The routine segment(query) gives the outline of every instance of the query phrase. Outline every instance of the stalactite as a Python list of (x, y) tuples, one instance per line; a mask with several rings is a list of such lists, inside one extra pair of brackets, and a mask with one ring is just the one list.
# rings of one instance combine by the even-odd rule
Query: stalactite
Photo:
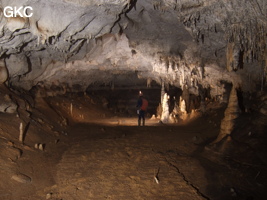
[(227, 48), (226, 57), (227, 55), (227, 69), (229, 72), (234, 70), (235, 72), (238, 68), (239, 64), (240, 60), (239, 62), (240, 53), (235, 44), (236, 43), (228, 43)]
[[(264, 58), (264, 57), (263, 53), (266, 47), (267, 39), (265, 28), (266, 25), (260, 20), (256, 20), (252, 19), (250, 21), (246, 23), (246, 22), (235, 24), (230, 25), (227, 30), (226, 35), (227, 41), (234, 44), (234, 51), (231, 53), (234, 53), (236, 47), (238, 50), (239, 57), (241, 60), (242, 55), (244, 55), (242, 61), (243, 62), (247, 62), (251, 63), (254, 61), (259, 61), (261, 62)], [(229, 70), (230, 64), (231, 66), (231, 61), (227, 55), (227, 69)], [(229, 46), (227, 46), (227, 53), (229, 50)], [(233, 68), (236, 70), (239, 68)], [(239, 62), (239, 67), (241, 63)]]

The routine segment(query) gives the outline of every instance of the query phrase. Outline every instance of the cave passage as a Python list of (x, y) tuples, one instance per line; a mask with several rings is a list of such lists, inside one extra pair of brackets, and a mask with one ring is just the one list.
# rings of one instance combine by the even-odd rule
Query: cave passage
[[(0, 0), (0, 200), (163, 200), (265, 200), (267, 184), (267, 15), (267, 0), (178, 0), (45, 0)], [(14, 14), (24, 11), (24, 16), (6, 16), (7, 9)], [(137, 120), (145, 116), (145, 124)]]
[[(257, 159), (251, 160), (254, 154), (244, 156), (242, 149), (246, 150), (243, 144), (234, 142), (235, 149), (227, 137), (215, 146), (209, 145), (218, 135), (220, 131), (220, 122), (224, 116), (225, 105), (215, 99), (206, 99), (206, 114), (201, 114), (200, 107), (192, 109), (190, 113), (185, 115), (185, 111), (177, 114), (177, 122), (163, 123), (157, 115), (159, 111), (162, 91), (162, 85), (154, 84), (149, 88), (145, 85), (113, 87), (112, 84), (105, 85), (95, 83), (94, 87), (88, 86), (85, 92), (59, 94), (63, 87), (55, 85), (49, 89), (41, 87), (33, 88), (29, 94), (25, 93), (23, 99), (34, 103), (34, 107), (29, 107), (25, 110), (19, 109), (20, 118), (14, 114), (0, 114), (2, 135), (0, 140), (4, 151), (1, 151), (1, 168), (8, 172), (1, 175), (4, 179), (12, 179), (6, 185), (1, 182), (0, 187), (4, 198), (11, 199), (25, 198), (32, 200), (44, 198), (51, 199), (141, 199), (189, 199), (212, 199), (219, 200), (230, 199), (238, 196), (243, 199), (254, 197), (260, 199), (264, 193), (264, 187), (256, 187), (254, 183), (264, 183), (264, 166), (260, 165)], [(181, 106), (180, 97), (189, 98), (194, 105), (202, 104), (201, 97), (193, 96), (174, 87), (169, 87), (164, 90), (169, 97), (167, 102), (172, 114), (175, 110), (177, 102)], [(149, 102), (149, 108), (146, 115), (146, 126), (138, 126), (137, 121), (136, 105), (140, 89)], [(22, 142), (18, 140), (18, 129), (25, 126)], [(16, 97), (20, 105), (26, 101), (19, 101), (21, 97)], [(2, 93), (9, 91), (4, 87)], [(234, 155), (225, 158), (223, 155)], [(246, 164), (249, 158), (251, 165)], [(249, 180), (245, 185), (243, 180)], [(207, 90), (203, 94), (208, 96)], [(5, 162), (6, 158), (12, 162)], [(28, 123), (23, 123), (22, 118)], [(237, 143), (240, 148), (236, 148)]]

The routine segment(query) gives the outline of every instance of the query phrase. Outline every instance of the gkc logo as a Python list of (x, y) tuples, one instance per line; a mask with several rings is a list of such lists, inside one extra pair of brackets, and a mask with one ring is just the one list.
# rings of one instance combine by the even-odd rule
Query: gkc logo
[(4, 8), (4, 16), (8, 18), (11, 17), (18, 17), (16, 16), (25, 17), (32, 17), (33, 13), (32, 14), (33, 8), (30, 6), (23, 7), (23, 6), (16, 8), (18, 7), (14, 7), (8, 6)]

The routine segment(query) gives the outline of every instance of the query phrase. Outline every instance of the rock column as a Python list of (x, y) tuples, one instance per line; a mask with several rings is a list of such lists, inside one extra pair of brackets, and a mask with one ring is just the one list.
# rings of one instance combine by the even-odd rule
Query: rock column
[(166, 92), (164, 95), (164, 96), (162, 104), (162, 110), (161, 121), (164, 123), (168, 123), (169, 121), (169, 109), (168, 100), (168, 96)]
[(238, 103), (238, 99), (236, 89), (233, 85), (229, 99), (228, 106), (225, 111), (224, 116), (224, 117), (221, 122), (220, 131), (219, 135), (213, 143), (213, 144), (218, 142), (222, 140), (225, 137), (231, 134), (234, 128), (235, 122), (235, 121), (238, 117), (240, 112), (240, 109)]

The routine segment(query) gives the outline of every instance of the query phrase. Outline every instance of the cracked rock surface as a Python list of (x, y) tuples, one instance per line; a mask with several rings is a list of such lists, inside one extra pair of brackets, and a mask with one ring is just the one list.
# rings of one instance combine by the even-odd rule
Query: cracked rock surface
[[(1, 0), (0, 27), (0, 54), (9, 72), (9, 83), (20, 88), (28, 89), (40, 82), (45, 85), (49, 86), (56, 82), (70, 86), (79, 85), (82, 90), (94, 83), (108, 84), (116, 80), (117, 75), (135, 77), (139, 79), (151, 79), (160, 84), (162, 82), (182, 88), (187, 84), (192, 94), (199, 94), (200, 87), (210, 88), (212, 96), (222, 95), (224, 91), (223, 81), (239, 85), (246, 91), (258, 90), (265, 80), (266, 72), (267, 53), (266, 46), (267, 4), (265, 0), (257, 0), (253, 1), (241, 0), (228, 1), (224, 0), (130, 0), (89, 1), (75, 0), (38, 0)], [(3, 11), (6, 6), (31, 6), (33, 10), (33, 16), (29, 18), (24, 17), (5, 17)], [(129, 81), (122, 84), (131, 85)], [(122, 85), (121, 81), (116, 85)]]

